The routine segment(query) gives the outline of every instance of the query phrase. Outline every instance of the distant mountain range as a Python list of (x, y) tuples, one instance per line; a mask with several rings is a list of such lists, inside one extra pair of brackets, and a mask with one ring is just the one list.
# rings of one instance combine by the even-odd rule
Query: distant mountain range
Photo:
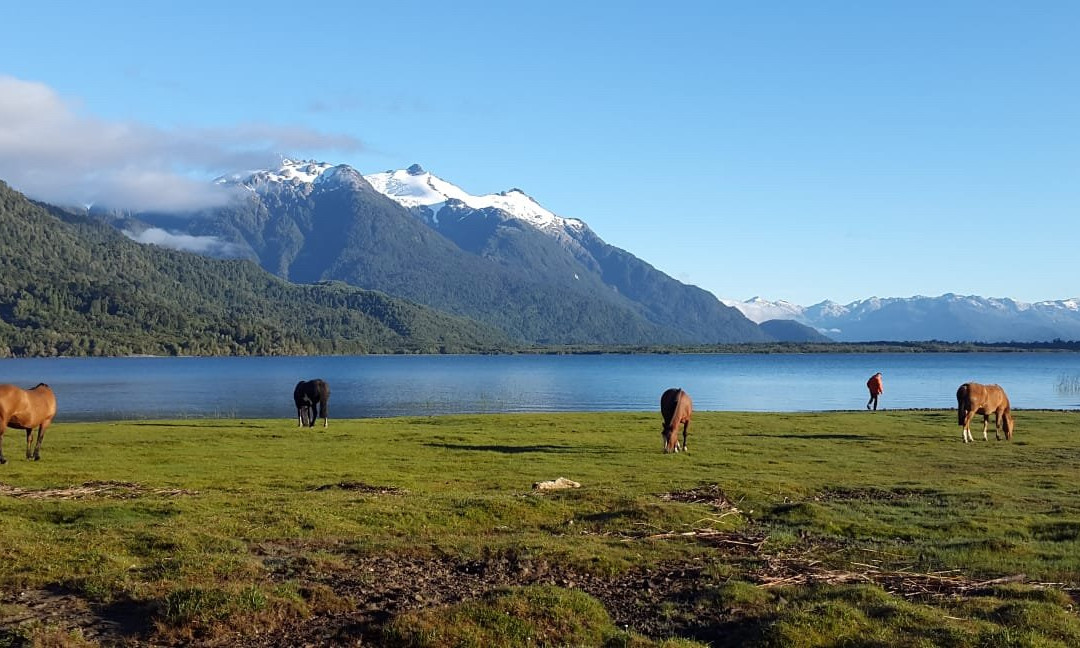
[(103, 208), (90, 210), (137, 241), (182, 248), (213, 256), (249, 258), (283, 279), (300, 283), (339, 280), (360, 288), (375, 290), (493, 326), (519, 342), (549, 344), (700, 344), (773, 341), (777, 339), (707, 291), (675, 280), (630, 253), (605, 243), (583, 221), (556, 216), (518, 189), (477, 197), (417, 167), (364, 176), (349, 166), (285, 160), (280, 168), (218, 178), (217, 183), (236, 192), (238, 199), (224, 208), (179, 214), (114, 212)]
[(1006, 298), (990, 298), (950, 294), (937, 297), (873, 298), (842, 305), (829, 300), (807, 307), (783, 301), (769, 301), (758, 297), (745, 301), (723, 300), (726, 304), (737, 308), (753, 321), (790, 320), (813, 328), (837, 341), (920, 341), (935, 340), (951, 342), (1038, 342), (1058, 340), (1080, 340), (1080, 299), (1025, 303)]
[(1080, 339), (1080, 299), (1026, 304), (1012, 300), (952, 295), (862, 300), (845, 305), (827, 301), (808, 307), (756, 298), (745, 302), (722, 300), (700, 288), (677, 281), (627, 251), (608, 245), (582, 220), (560, 217), (519, 189), (476, 196), (418, 166), (365, 175), (348, 166), (309, 161), (283, 160), (280, 167), (220, 177), (215, 183), (236, 196), (227, 206), (188, 213), (134, 213), (95, 205), (83, 215), (109, 223), (133, 240), (225, 259), (248, 259), (287, 282), (309, 285), (335, 281), (453, 316), (454, 327), (472, 320), (481, 328), (472, 341), (455, 332), (453, 342), (480, 346), (500, 335), (511, 344), (578, 344), (687, 345), (766, 342), (883, 341), (1028, 342)]

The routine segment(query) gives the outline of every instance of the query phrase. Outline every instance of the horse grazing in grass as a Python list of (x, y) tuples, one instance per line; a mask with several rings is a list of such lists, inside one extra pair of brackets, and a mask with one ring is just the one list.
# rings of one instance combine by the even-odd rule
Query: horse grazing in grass
[(308, 381), (299, 381), (294, 389), (294, 401), (297, 408), (299, 424), (300, 428), (304, 426), (313, 427), (318, 416), (324, 420), (324, 427), (328, 427), (328, 401), (330, 394), (330, 390), (326, 382), (320, 379), (315, 379)]
[(1001, 440), (999, 428), (1004, 430), (1006, 440), (1012, 440), (1014, 424), (1008, 397), (1000, 386), (995, 384), (984, 385), (970, 382), (961, 385), (957, 390), (958, 416), (958, 423), (963, 429), (963, 442), (974, 441), (970, 430), (970, 421), (975, 414), (982, 414), (984, 418), (983, 437), (987, 441), (988, 420), (991, 413), (995, 415), (995, 438)]
[[(678, 452), (687, 450), (687, 435), (692, 415), (692, 400), (689, 394), (680, 388), (670, 388), (663, 393), (660, 402), (663, 421), (662, 435), (664, 440), (664, 452)], [(682, 424), (682, 443), (680, 447), (677, 427)]]
[[(26, 390), (11, 384), (0, 385), (0, 464), (6, 463), (2, 450), (3, 437), (8, 426), (26, 431), (26, 459), (40, 460), (40, 450), (45, 431), (53, 421), (57, 410), (55, 395), (49, 386), (44, 383), (40, 383), (32, 389)], [(36, 446), (31, 451), (32, 429), (38, 427)]]

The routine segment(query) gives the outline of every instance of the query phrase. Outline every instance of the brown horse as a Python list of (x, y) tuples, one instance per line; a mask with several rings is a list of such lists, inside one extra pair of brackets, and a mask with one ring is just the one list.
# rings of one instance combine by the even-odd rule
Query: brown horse
[[(664, 440), (664, 453), (672, 452), (687, 451), (687, 435), (692, 415), (692, 400), (689, 394), (680, 388), (670, 388), (663, 393), (660, 402), (663, 421), (662, 435)], [(682, 424), (682, 443), (680, 448), (677, 427)]]
[[(48, 385), (41, 383), (28, 391), (10, 384), (0, 385), (0, 464), (6, 463), (2, 450), (3, 436), (8, 426), (26, 431), (26, 459), (40, 460), (40, 450), (45, 431), (53, 421), (57, 410), (55, 395)], [(38, 427), (36, 446), (31, 450), (32, 429)]]
[(995, 415), (995, 438), (1001, 440), (999, 428), (1004, 430), (1006, 440), (1012, 440), (1014, 424), (1009, 400), (1003, 389), (997, 384), (984, 385), (970, 382), (961, 385), (957, 390), (958, 416), (958, 424), (963, 427), (963, 439), (964, 443), (974, 441), (970, 429), (970, 421), (975, 414), (982, 414), (984, 418), (984, 426), (983, 430), (984, 440), (987, 440), (988, 420), (991, 413)]
[(328, 400), (331, 393), (327, 383), (319, 378), (308, 381), (299, 381), (294, 389), (294, 402), (297, 407), (299, 426), (314, 427), (317, 416), (323, 418), (324, 427), (328, 427)]

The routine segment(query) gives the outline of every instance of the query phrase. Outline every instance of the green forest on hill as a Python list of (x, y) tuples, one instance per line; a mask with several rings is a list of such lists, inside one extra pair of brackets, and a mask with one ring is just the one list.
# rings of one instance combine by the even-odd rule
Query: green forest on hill
[(105, 224), (37, 204), (0, 182), (0, 356), (251, 355), (484, 352), (508, 346), (505, 336), (485, 326), (379, 293), (352, 288), (340, 283), (297, 285), (280, 280), (248, 261), (222, 261), (153, 246), (139, 245)]

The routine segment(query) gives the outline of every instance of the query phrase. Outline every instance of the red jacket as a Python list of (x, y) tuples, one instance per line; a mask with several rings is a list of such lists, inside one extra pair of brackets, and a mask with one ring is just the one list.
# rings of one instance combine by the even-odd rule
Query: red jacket
[(871, 377), (867, 382), (867, 386), (871, 394), (879, 394), (883, 393), (883, 381), (880, 373)]

